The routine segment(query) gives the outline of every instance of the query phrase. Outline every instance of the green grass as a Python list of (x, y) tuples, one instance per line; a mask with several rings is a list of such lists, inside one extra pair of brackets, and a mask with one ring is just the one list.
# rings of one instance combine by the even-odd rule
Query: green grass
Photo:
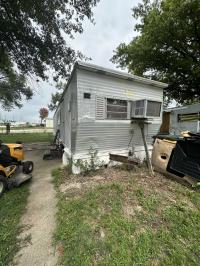
[(17, 238), (19, 234), (22, 229), (20, 225), (20, 219), (25, 209), (28, 195), (28, 185), (26, 184), (18, 188), (16, 188), (3, 194), (0, 198), (0, 265), (3, 266), (8, 265), (12, 260), (17, 251), (19, 250), (21, 242)]
[[(45, 127), (35, 126), (31, 126), (21, 127), (11, 126), (10, 130), (11, 128), (11, 132), (13, 130), (20, 130), (35, 129), (41, 129), (45, 130), (46, 128)], [(5, 130), (6, 130), (6, 126), (0, 126), (0, 130), (4, 129)]]
[[(60, 252), (60, 263), (64, 265), (148, 265), (199, 265), (200, 261), (200, 195), (198, 191), (194, 191), (187, 188), (182, 185), (162, 177), (149, 178), (134, 175), (130, 172), (126, 174), (127, 178), (116, 181), (110, 181), (102, 185), (98, 185), (94, 188), (87, 189), (81, 192), (72, 193), (71, 189), (63, 193), (58, 189), (64, 178), (63, 171), (57, 170), (53, 174), (55, 177), (55, 183), (58, 193), (57, 229), (55, 233), (55, 244), (58, 245)], [(68, 177), (67, 185), (70, 182)], [(76, 182), (73, 178), (72, 182)]]
[(48, 142), (52, 141), (53, 137), (53, 134), (49, 133), (18, 133), (14, 134), (10, 134), (8, 135), (2, 134), (0, 134), (0, 138), (3, 142), (8, 143), (13, 143), (17, 141), (21, 141), (22, 143), (39, 142)]

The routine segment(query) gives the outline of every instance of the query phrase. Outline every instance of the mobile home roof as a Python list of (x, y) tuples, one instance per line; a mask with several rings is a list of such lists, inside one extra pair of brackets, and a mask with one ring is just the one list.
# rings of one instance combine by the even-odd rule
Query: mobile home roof
[(87, 63), (78, 61), (75, 65), (75, 68), (84, 69), (90, 71), (104, 74), (108, 76), (112, 76), (128, 80), (133, 80), (141, 83), (146, 84), (152, 85), (161, 88), (165, 88), (169, 85), (168, 84), (153, 80), (145, 78), (131, 74), (124, 72), (111, 69), (99, 66), (92, 64)]

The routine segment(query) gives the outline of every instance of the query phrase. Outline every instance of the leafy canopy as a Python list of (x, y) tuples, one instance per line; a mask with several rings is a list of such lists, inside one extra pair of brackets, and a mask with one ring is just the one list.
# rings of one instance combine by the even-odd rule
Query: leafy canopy
[(123, 43), (118, 46), (112, 59), (112, 61), (122, 67), (127, 67), (129, 71), (137, 75), (141, 75), (166, 82), (170, 85), (165, 93), (168, 98), (175, 99), (180, 103), (190, 103), (194, 101), (200, 101), (200, 0), (192, 0), (143, 0), (143, 2), (133, 9), (133, 15), (135, 19), (139, 19), (139, 23), (135, 26), (135, 30), (140, 34), (128, 44)]
[[(73, 38), (74, 34), (83, 32), (82, 23), (85, 17), (92, 21), (92, 13), (91, 9), (96, 5), (99, 0), (34, 0), (30, 1), (24, 0), (17, 1), (9, 0), (2, 0), (0, 3), (0, 89), (0, 101), (4, 106), (8, 108), (14, 105), (20, 106), (22, 94), (28, 99), (32, 96), (32, 92), (26, 84), (26, 76), (36, 75), (44, 80), (48, 78), (47, 71), (50, 69), (53, 74), (53, 78), (56, 80), (60, 77), (65, 77), (70, 70), (72, 65), (77, 58), (83, 58), (82, 54), (71, 47), (66, 41), (66, 35), (68, 39)], [(17, 92), (12, 97), (13, 85), (17, 88)]]
[(21, 107), (22, 95), (26, 96), (26, 100), (31, 98), (33, 94), (30, 88), (26, 86), (26, 81), (24, 75), (20, 74), (16, 74), (13, 70), (13, 72), (2, 74), (2, 72), (0, 72), (0, 102), (3, 108), (9, 110), (12, 105), (16, 106)]

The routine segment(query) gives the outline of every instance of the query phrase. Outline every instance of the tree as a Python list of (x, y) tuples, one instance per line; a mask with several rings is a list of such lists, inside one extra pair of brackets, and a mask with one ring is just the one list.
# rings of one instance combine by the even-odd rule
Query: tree
[[(23, 0), (18, 1), (8, 0), (2, 0), (0, 3), (0, 90), (0, 101), (4, 106), (11, 107), (14, 105), (20, 106), (20, 101), (24, 95), (28, 100), (32, 95), (31, 89), (26, 84), (26, 77), (36, 75), (44, 80), (48, 78), (47, 70), (51, 70), (54, 79), (58, 81), (58, 77), (65, 77), (70, 70), (72, 65), (77, 58), (83, 58), (83, 56), (79, 51), (75, 52), (73, 48), (68, 45), (70, 38), (72, 39), (75, 33), (83, 33), (82, 23), (85, 17), (92, 21), (92, 8), (96, 5), (99, 0), (76, 0), (72, 1), (66, 0), (35, 0), (31, 1)], [(13, 84), (17, 88), (17, 92), (13, 97)], [(68, 43), (65, 41), (68, 37)], [(7, 91), (5, 92), (5, 87)]]
[(49, 110), (54, 111), (57, 107), (57, 106), (61, 99), (65, 86), (65, 84), (61, 82), (57, 83), (56, 87), (58, 91), (55, 93), (51, 95), (51, 102), (48, 106)]
[(43, 120), (48, 117), (49, 112), (47, 108), (43, 107), (44, 108), (40, 108), (39, 113), (39, 114), (41, 121), (41, 125), (43, 121)]
[(167, 99), (174, 99), (181, 104), (196, 101), (200, 101), (200, 0), (153, 0), (143, 0), (143, 3), (133, 9), (133, 14), (136, 19), (139, 19), (139, 23), (134, 28), (139, 34), (128, 44), (123, 43), (119, 45), (112, 59), (112, 61), (122, 67), (127, 67), (129, 71), (137, 75), (141, 75), (166, 82), (170, 85), (165, 92)]
[(20, 107), (23, 105), (21, 103), (22, 97), (23, 94), (25, 96), (27, 100), (31, 98), (33, 94), (30, 88), (26, 85), (26, 81), (24, 76), (22, 75), (18, 75), (13, 72), (12, 72), (7, 75), (1, 76), (0, 77), (0, 102), (2, 106), (5, 110), (8, 110), (15, 105), (15, 106)]

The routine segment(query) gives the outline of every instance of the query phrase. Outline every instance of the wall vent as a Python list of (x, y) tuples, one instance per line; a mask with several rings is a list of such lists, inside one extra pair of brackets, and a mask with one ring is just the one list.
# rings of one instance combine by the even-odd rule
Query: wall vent
[(96, 96), (96, 119), (99, 120), (105, 119), (105, 98), (100, 96)]

